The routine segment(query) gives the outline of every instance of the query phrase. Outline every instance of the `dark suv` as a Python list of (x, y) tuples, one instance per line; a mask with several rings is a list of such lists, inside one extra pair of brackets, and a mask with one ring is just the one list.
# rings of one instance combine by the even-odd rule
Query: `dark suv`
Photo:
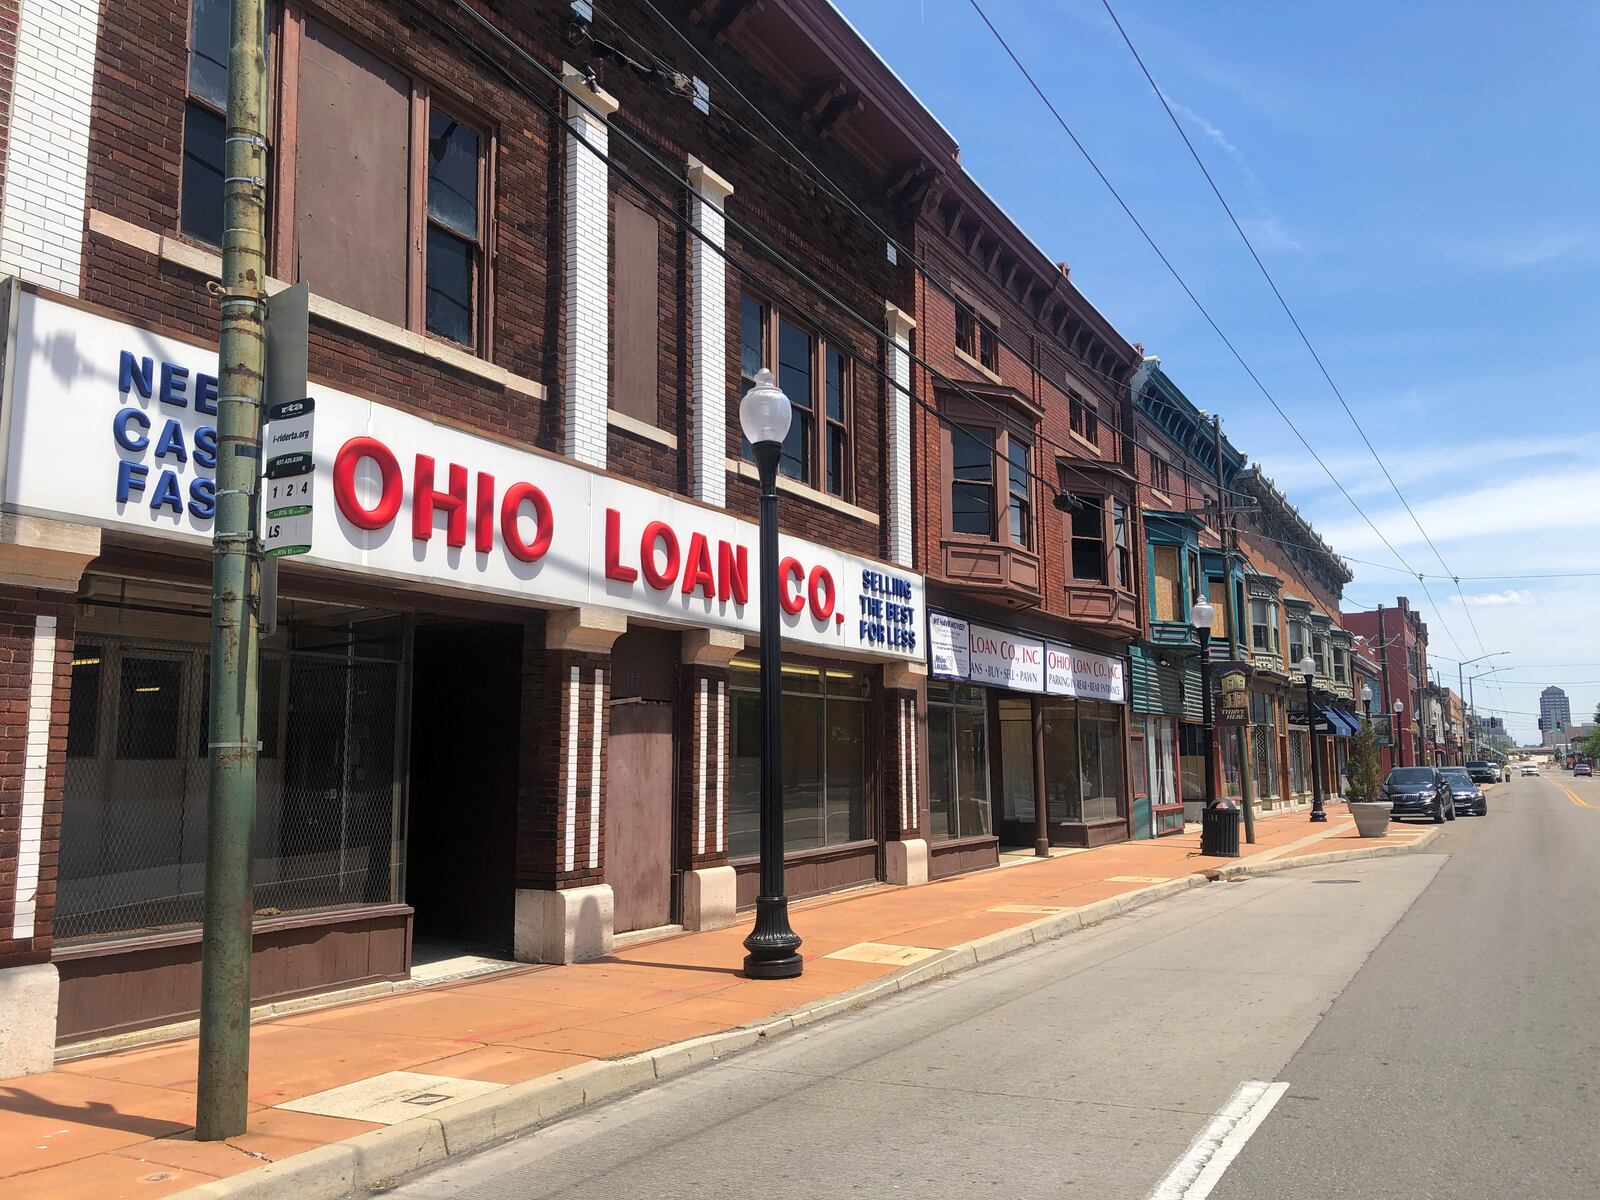
[(1392, 804), (1391, 817), (1396, 818), (1404, 816), (1430, 816), (1436, 824), (1456, 818), (1454, 795), (1451, 786), (1441, 771), (1433, 767), (1399, 767), (1391, 770), (1384, 781), (1384, 795)]
[(1474, 783), (1494, 783), (1500, 781), (1500, 771), (1497, 765), (1486, 761), (1471, 761), (1466, 764), (1466, 769)]

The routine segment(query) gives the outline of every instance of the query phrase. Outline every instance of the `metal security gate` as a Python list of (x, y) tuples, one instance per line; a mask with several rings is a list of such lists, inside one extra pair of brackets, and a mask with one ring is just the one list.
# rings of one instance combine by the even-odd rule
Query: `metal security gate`
[[(200, 919), (206, 841), (208, 654), (204, 646), (84, 632), (78, 637), (73, 668), (56, 917), (58, 940), (129, 935), (196, 923)], [(252, 877), (257, 915), (385, 902), (399, 896), (402, 855), (398, 840), (403, 792), (398, 764), (401, 662), (358, 655), (357, 621), (344, 625), (344, 651), (262, 650), (260, 685), (260, 748)]]

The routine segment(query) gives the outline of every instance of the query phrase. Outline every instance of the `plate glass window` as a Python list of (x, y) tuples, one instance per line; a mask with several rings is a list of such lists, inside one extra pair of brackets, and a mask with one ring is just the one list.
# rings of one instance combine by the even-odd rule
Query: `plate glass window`
[(1007, 444), (1009, 502), (1009, 533), (1011, 541), (1020, 546), (1026, 547), (1031, 544), (1032, 521), (1031, 516), (1029, 459), (1030, 451), (1028, 444), (1014, 437), (1009, 437)]
[(928, 690), (928, 731), (930, 838), (941, 840), (989, 835), (992, 831), (988, 745), (988, 696), (984, 689), (948, 683), (931, 683)]

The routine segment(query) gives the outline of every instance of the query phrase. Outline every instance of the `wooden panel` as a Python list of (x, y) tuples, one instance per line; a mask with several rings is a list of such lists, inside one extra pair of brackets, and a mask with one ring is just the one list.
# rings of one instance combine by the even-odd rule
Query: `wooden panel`
[[(877, 846), (873, 844), (856, 844), (852, 846), (823, 851), (813, 851), (787, 858), (785, 870), (786, 892), (790, 899), (825, 893), (874, 881), (877, 877)], [(738, 876), (738, 903), (741, 908), (753, 907), (759, 891), (759, 862), (754, 859), (735, 864)]]
[(617, 411), (654, 425), (659, 423), (657, 402), (660, 310), (658, 302), (659, 225), (654, 215), (619, 194), (615, 200), (614, 289), (614, 375), (611, 404)]
[(301, 138), (296, 149), (295, 201), (298, 276), (316, 293), (397, 325), (406, 325), (411, 212), (410, 175), (411, 93), (409, 80), (327, 26), (307, 18), (301, 45), (298, 127), (316, 135)]
[(998, 862), (999, 839), (995, 836), (981, 839), (929, 843), (929, 879), (939, 879), (996, 866)]
[(1152, 547), (1154, 566), (1154, 589), (1155, 619), (1159, 621), (1181, 621), (1183, 616), (1180, 600), (1181, 585), (1178, 547), (1157, 545)]
[[(58, 946), (53, 957), (61, 979), (56, 1038), (62, 1044), (190, 1019), (197, 1015), (200, 983), (200, 945), (198, 928), (170, 935), (89, 946)], [(408, 976), (410, 909), (399, 905), (257, 923), (252, 961), (252, 1000), (258, 1003)]]
[(658, 927), (670, 922), (672, 825), (674, 705), (649, 701), (625, 701), (611, 705), (605, 821), (605, 879), (613, 887), (616, 932)]
[(678, 661), (681, 647), (681, 635), (675, 631), (633, 625), (613, 644), (611, 693), (612, 699), (635, 698), (670, 702), (676, 695)]

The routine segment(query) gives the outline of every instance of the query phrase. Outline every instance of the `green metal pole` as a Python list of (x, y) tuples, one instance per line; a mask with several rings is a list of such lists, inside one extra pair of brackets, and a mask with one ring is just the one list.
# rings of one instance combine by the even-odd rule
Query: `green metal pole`
[(214, 528), (210, 677), (208, 830), (202, 938), (202, 965), (196, 1139), (218, 1140), (244, 1133), (246, 1124), (253, 903), (250, 876), (256, 776), (259, 563), (255, 551), (255, 502), (260, 460), (260, 427), (265, 341), (261, 286), (265, 276), (266, 158), (262, 116), (266, 89), (265, 8), (263, 0), (232, 0), (220, 303), (217, 495)]
[[(1224, 559), (1224, 609), (1228, 630), (1230, 658), (1236, 663), (1243, 661), (1238, 626), (1244, 615), (1236, 612), (1232, 572), (1237, 540), (1233, 538), (1227, 504), (1227, 486), (1224, 478), (1220, 418), (1213, 413), (1212, 426), (1219, 508), (1219, 535)], [(1241, 783), (1241, 805), (1246, 844), (1256, 844), (1253, 766), (1253, 755), (1249, 746), (1248, 724), (1234, 728)]]

